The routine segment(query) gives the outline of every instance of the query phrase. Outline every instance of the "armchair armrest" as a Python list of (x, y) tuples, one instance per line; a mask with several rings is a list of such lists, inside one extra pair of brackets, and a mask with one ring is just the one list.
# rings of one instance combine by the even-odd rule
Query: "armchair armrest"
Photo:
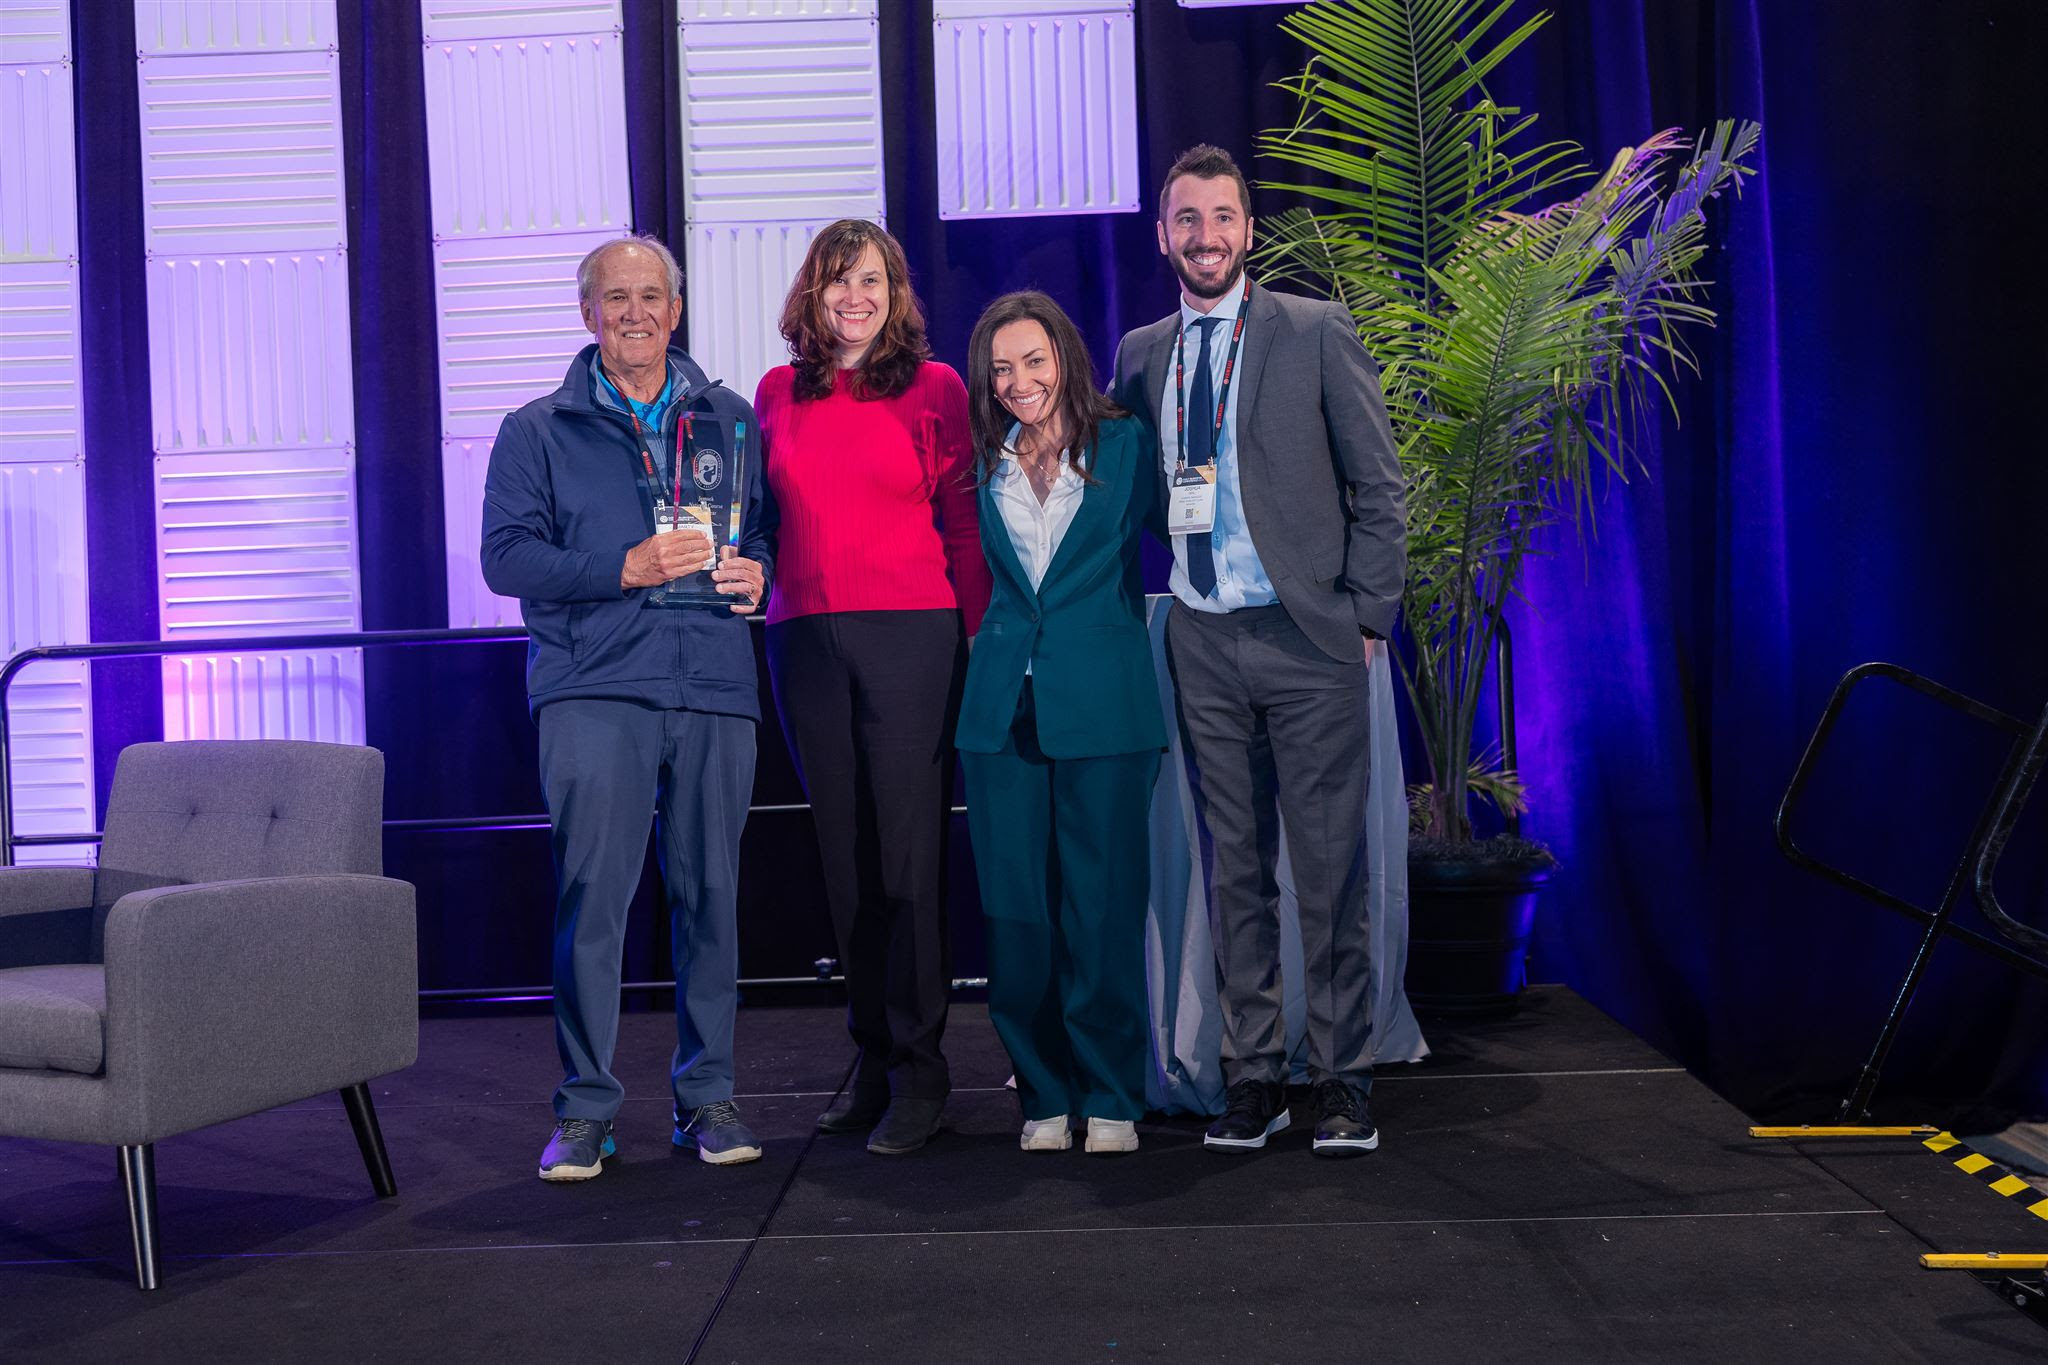
[(83, 963), (90, 959), (91, 924), (96, 872), (91, 867), (53, 866), (0, 868), (0, 968), (59, 963)]
[(384, 877), (337, 874), (264, 878), (155, 888), (125, 895), (112, 909), (105, 927), (107, 1010), (106, 1077), (126, 1094), (128, 1115), (138, 1130), (165, 1136), (334, 1090), (407, 1066), (418, 1056), (418, 1020), (414, 887)]

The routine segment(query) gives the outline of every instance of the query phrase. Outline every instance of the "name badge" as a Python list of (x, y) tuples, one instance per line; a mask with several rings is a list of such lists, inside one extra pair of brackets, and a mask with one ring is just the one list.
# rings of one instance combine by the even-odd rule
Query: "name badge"
[(1216, 466), (1208, 465), (1178, 468), (1174, 474), (1169, 496), (1168, 529), (1171, 534), (1208, 534), (1214, 525), (1216, 493), (1215, 484)]

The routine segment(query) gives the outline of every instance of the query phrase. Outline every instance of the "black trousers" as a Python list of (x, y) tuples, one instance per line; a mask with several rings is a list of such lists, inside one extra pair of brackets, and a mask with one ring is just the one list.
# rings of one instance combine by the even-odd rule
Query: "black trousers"
[(848, 1028), (858, 1048), (856, 1087), (888, 1086), (892, 1094), (942, 1100), (951, 1086), (941, 1047), (951, 979), (945, 862), (954, 763), (953, 738), (967, 657), (961, 619), (956, 610), (821, 613), (794, 618), (767, 627), (766, 649), (777, 707), (813, 812), (848, 999)]

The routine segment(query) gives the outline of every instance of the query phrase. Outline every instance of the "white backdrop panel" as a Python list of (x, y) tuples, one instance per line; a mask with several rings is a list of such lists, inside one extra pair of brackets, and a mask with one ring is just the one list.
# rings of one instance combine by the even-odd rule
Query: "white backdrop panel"
[(505, 414), (559, 387), (571, 358), (593, 339), (582, 323), (576, 295), (575, 270), (583, 255), (616, 232), (440, 242), (435, 247), (437, 302), (440, 319), (444, 438), (494, 438)]
[[(137, 46), (143, 55), (231, 51), (244, 52), (332, 48), (338, 43), (333, 5), (325, 0), (136, 0)], [(110, 0), (86, 0), (97, 5)]]
[(421, 0), (424, 39), (430, 44), (457, 40), (604, 32), (622, 29), (621, 0)]
[(332, 249), (346, 242), (337, 54), (324, 52), (236, 53), (144, 58), (139, 61), (146, 244), (151, 254), (191, 254), (208, 251)]
[(72, 261), (0, 262), (0, 463), (69, 461), (83, 457), (79, 404), (80, 362), (78, 346), (78, 266)]
[(680, 28), (686, 213), (689, 223), (809, 219), (823, 215), (875, 217), (884, 211), (877, 22), (871, 18), (773, 22), (684, 22)]
[[(0, 464), (0, 660), (36, 645), (80, 644), (90, 640), (86, 587), (87, 568), (82, 462), (75, 458), (43, 464)], [(90, 695), (85, 664), (35, 664), (19, 673), (8, 694), (16, 827), (22, 834), (60, 834), (94, 829)], [(91, 857), (90, 845), (20, 850), (19, 862), (75, 861)]]
[(979, 5), (946, 5), (945, 11), (972, 10), (975, 17), (939, 18), (934, 39), (940, 217), (959, 218), (1136, 211), (1139, 205), (1134, 27), (1130, 4), (1079, 14), (1063, 3), (1036, 9), (1017, 3), (1003, 18)]
[(599, 229), (626, 230), (631, 212), (624, 126), (621, 40), (606, 33), (490, 42), (430, 44), (425, 52), (432, 216), (436, 239)]
[(9, 0), (0, 6), (0, 63), (54, 63), (69, 55), (69, 0)]
[(356, 572), (355, 461), (348, 447), (194, 453), (156, 458), (160, 627), (164, 639), (351, 631), (360, 627), (360, 599)]
[(62, 260), (77, 255), (72, 68), (54, 62), (43, 65), (0, 65), (0, 157), (0, 260)]
[(343, 444), (354, 435), (346, 259), (337, 251), (191, 258), (156, 256), (147, 265), (155, 449), (163, 455), (201, 449)]
[(484, 486), (492, 440), (443, 441), (445, 551), (450, 628), (517, 626), (523, 621), (518, 600), (495, 595), (484, 582), (480, 568), (480, 538)]
[(738, 20), (763, 20), (876, 17), (878, 0), (680, 0), (679, 15), (682, 22)]
[(360, 744), (365, 733), (360, 649), (225, 655), (189, 655), (166, 658), (163, 663), (165, 736), (167, 740), (288, 738)]
[(688, 241), (689, 271), (687, 295), (689, 349), (710, 374), (750, 400), (763, 373), (789, 361), (788, 347), (777, 327), (787, 290), (814, 235), (832, 219), (816, 219), (808, 221), (753, 224), (707, 223), (692, 227)]

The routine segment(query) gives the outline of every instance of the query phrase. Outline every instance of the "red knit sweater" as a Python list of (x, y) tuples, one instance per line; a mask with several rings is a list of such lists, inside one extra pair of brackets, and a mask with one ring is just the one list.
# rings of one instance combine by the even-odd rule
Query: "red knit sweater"
[(960, 608), (967, 634), (976, 633), (990, 596), (990, 575), (980, 546), (976, 490), (965, 387), (957, 373), (945, 364), (928, 361), (899, 398), (858, 401), (849, 392), (849, 371), (839, 371), (832, 395), (800, 402), (794, 396), (795, 369), (787, 364), (766, 373), (754, 401), (766, 452), (765, 475), (780, 512), (774, 578), (766, 619), (771, 622), (823, 612)]

